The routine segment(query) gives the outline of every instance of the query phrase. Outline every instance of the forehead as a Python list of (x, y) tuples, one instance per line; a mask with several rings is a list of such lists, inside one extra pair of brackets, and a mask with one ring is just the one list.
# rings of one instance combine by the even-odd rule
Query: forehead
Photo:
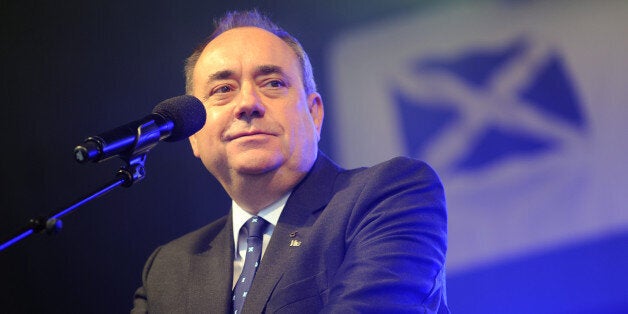
[(213, 71), (226, 70), (246, 70), (248, 66), (252, 68), (261, 65), (275, 65), (281, 67), (286, 71), (299, 71), (299, 64), (295, 52), (281, 39), (277, 36), (265, 30), (254, 27), (242, 27), (229, 30), (220, 35), (207, 44), (200, 56), (194, 71), (195, 73), (200, 72), (205, 73)]

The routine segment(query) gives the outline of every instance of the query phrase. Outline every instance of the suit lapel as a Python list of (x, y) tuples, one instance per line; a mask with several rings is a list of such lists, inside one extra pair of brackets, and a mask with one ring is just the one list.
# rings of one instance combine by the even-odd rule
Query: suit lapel
[(324, 155), (320, 151), (317, 160), (309, 173), (294, 190), (287, 202), (276, 226), (248, 295), (242, 313), (262, 313), (272, 293), (288, 265), (294, 260), (293, 256), (300, 254), (299, 248), (291, 245), (292, 238), (290, 234), (294, 232), (306, 232), (308, 227), (312, 225), (315, 218), (312, 214), (323, 208), (329, 201), (333, 195), (334, 181), (340, 169)]
[(202, 250), (198, 252), (190, 257), (190, 266), (188, 302), (187, 313), (229, 313), (231, 310), (231, 291), (233, 276), (233, 260), (234, 252), (233, 248), (232, 217), (230, 212), (223, 227), (210, 242), (206, 250)]

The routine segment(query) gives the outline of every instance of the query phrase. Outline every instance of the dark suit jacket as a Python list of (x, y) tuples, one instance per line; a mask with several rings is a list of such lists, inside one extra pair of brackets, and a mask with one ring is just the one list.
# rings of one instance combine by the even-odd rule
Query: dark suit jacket
[[(320, 152), (312, 169), (289, 197), (264, 255), (243, 309), (242, 313), (448, 313), (445, 288), (445, 260), (447, 241), (447, 219), (443, 187), (434, 171), (425, 163), (401, 157), (367, 168), (342, 170)], [(206, 226), (158, 248), (148, 259), (143, 274), (143, 286), (136, 291), (133, 313), (227, 313), (231, 311), (231, 299), (234, 247), (230, 214)]]

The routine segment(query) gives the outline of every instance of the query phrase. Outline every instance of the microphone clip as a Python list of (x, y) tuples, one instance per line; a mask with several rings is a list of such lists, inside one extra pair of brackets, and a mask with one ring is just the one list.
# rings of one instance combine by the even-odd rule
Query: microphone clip
[[(99, 135), (89, 137), (81, 144), (74, 148), (75, 159), (80, 163), (91, 161), (101, 162), (115, 157), (119, 157), (126, 161), (132, 159), (136, 156), (147, 153), (151, 149), (158, 144), (161, 138), (164, 127), (170, 123), (157, 114), (153, 114), (148, 117), (143, 119), (135, 128), (136, 122), (128, 124), (124, 127)], [(156, 120), (162, 123), (161, 127)]]
[[(135, 135), (131, 146), (126, 152), (100, 159), (96, 162), (101, 162), (116, 157), (120, 158), (125, 162), (125, 166), (121, 167), (116, 176), (124, 180), (122, 186), (127, 187), (140, 180), (145, 177), (145, 163), (148, 152), (159, 143), (161, 132), (160, 126), (155, 121), (155, 119), (145, 119), (135, 130)], [(74, 151), (76, 161), (83, 162), (93, 159), (94, 156), (105, 155), (101, 148), (106, 147), (112, 149), (116, 147), (107, 146), (105, 140), (98, 136), (93, 136), (86, 139), (84, 143), (76, 147)], [(158, 115), (154, 114), (153, 118)]]

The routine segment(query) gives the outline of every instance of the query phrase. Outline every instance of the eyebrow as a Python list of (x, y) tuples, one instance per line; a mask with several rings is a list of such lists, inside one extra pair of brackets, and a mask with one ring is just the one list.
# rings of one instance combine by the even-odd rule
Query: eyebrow
[[(285, 72), (282, 67), (275, 65), (261, 65), (256, 68), (254, 72), (254, 76), (258, 76), (274, 74), (278, 74), (285, 77), (290, 78)], [(209, 81), (225, 80), (235, 76), (235, 72), (231, 70), (220, 70), (209, 75)]]
[(214, 73), (209, 76), (209, 80), (211, 81), (218, 80), (223, 80), (232, 77), (234, 74), (234, 72), (230, 70), (222, 70)]
[(283, 70), (280, 66), (272, 65), (262, 65), (257, 67), (255, 72), (255, 76), (261, 75), (278, 74), (285, 76), (285, 72)]

